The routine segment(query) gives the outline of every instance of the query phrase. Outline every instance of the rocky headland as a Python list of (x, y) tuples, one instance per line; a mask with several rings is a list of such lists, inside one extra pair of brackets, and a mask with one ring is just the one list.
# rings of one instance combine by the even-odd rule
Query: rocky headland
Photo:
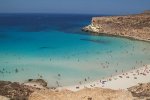
[(110, 35), (117, 36), (125, 37), (139, 40), (150, 41), (150, 11), (145, 11), (144, 13), (132, 15), (122, 16), (114, 16), (98, 17), (93, 17), (90, 25), (84, 27), (82, 30), (88, 32), (95, 34), (101, 35), (104, 34)]

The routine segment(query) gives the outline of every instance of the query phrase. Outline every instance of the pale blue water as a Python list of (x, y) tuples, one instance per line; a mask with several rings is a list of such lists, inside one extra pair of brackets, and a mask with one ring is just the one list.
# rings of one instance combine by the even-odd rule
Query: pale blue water
[(116, 74), (116, 70), (120, 73), (131, 69), (134, 67), (140, 67), (144, 64), (150, 64), (150, 43), (146, 42), (130, 40), (128, 39), (116, 37), (102, 36), (95, 36), (89, 35), (80, 31), (81, 27), (89, 24), (92, 16), (95, 15), (68, 15), (46, 14), (17, 14), (13, 15), (9, 14), (1, 14), (0, 17), (0, 80), (4, 80), (17, 81), (23, 82), (30, 78), (40, 78), (41, 75), (43, 79), (49, 82), (49, 86), (56, 86), (56, 81), (58, 81), (62, 86), (67, 85), (77, 84), (81, 81), (84, 81), (85, 78), (91, 78), (87, 81), (92, 81), (115, 74)]

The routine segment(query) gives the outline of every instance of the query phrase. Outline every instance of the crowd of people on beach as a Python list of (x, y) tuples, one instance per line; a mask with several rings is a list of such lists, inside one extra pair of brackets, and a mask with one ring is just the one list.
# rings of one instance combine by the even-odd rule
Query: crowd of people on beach
[[(122, 80), (126, 79), (124, 80), (129, 79), (138, 80), (139, 77), (143, 76), (144, 79), (144, 75), (146, 77), (148, 75), (150, 75), (150, 65), (144, 65), (143, 67), (134, 69), (130, 71), (126, 72), (113, 76), (102, 79), (92, 82), (86, 84), (85, 82), (85, 84), (81, 84), (70, 87), (72, 88), (68, 88), (68, 89), (75, 91), (85, 88), (93, 88), (95, 87), (108, 88), (107, 85), (108, 83), (112, 81), (113, 83), (113, 81), (115, 82), (117, 80), (121, 80), (122, 78)], [(121, 82), (120, 84), (122, 84)]]

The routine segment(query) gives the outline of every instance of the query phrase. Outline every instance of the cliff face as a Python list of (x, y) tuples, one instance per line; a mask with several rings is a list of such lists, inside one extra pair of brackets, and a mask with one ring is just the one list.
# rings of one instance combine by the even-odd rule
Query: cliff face
[(109, 35), (113, 35), (120, 36), (128, 37), (141, 40), (150, 41), (150, 11), (147, 11), (141, 14), (134, 15), (122, 16), (116, 16), (100, 17), (93, 17), (92, 20), (91, 24), (83, 28), (83, 31), (86, 31), (98, 34), (104, 33)]

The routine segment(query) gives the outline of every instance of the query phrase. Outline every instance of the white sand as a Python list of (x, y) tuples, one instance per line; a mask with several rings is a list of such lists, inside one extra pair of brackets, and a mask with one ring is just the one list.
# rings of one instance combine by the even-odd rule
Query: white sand
[(133, 70), (117, 75), (110, 77), (100, 80), (99, 80), (92, 82), (84, 84), (71, 86), (61, 87), (58, 88), (58, 90), (62, 90), (65, 89), (73, 91), (77, 91), (87, 87), (88, 88), (92, 88), (96, 87), (107, 88), (118, 90), (119, 89), (126, 89), (133, 86), (138, 84), (139, 83), (145, 83), (150, 82), (150, 65), (146, 65), (142, 67), (137, 69)]

